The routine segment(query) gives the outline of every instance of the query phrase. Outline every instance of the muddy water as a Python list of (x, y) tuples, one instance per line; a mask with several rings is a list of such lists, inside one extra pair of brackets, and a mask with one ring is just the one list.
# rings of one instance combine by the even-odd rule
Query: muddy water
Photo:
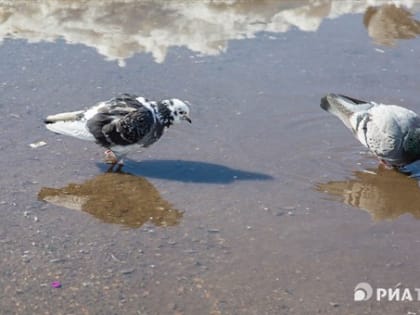
[[(366, 3), (333, 1), (232, 2), (228, 5), (148, 2), (102, 5), (73, 1), (71, 5), (56, 3), (20, 7), (10, 2), (1, 5), (3, 43), (0, 47), (1, 176), (0, 181), (0, 270), (0, 309), (2, 314), (399, 314), (419, 314), (419, 302), (353, 301), (355, 284), (368, 281), (373, 287), (419, 288), (419, 193), (416, 182), (393, 171), (379, 169), (377, 163), (336, 119), (319, 109), (319, 99), (329, 91), (390, 103), (399, 103), (420, 113), (418, 71), (420, 63), (417, 33), (418, 7), (407, 2), (407, 11), (390, 6), (369, 8)], [(145, 152), (132, 154), (122, 174), (104, 174), (102, 151), (97, 145), (49, 133), (42, 125), (42, 118), (48, 114), (82, 108), (121, 92), (137, 93), (155, 99), (174, 96), (191, 101), (193, 124), (172, 127), (159, 142)], [(32, 149), (29, 144), (43, 140), (47, 145)], [(52, 281), (60, 281), (62, 288), (51, 288)]]

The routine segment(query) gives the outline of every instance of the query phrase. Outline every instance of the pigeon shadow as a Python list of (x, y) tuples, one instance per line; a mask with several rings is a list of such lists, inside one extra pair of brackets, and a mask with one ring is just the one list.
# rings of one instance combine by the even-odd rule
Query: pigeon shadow
[[(182, 160), (145, 160), (138, 162), (128, 160), (125, 164), (123, 170), (135, 175), (144, 177), (161, 179), (185, 182), (194, 183), (227, 184), (237, 181), (252, 180), (274, 180), (272, 176), (266, 174), (241, 170), (217, 164), (205, 162)], [(107, 165), (97, 163), (99, 167), (102, 171), (107, 171)]]

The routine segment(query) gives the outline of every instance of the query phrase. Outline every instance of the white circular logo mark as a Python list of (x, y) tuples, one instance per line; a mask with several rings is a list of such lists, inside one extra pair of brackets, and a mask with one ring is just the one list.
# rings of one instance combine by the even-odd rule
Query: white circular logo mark
[(354, 289), (354, 301), (365, 301), (369, 300), (372, 296), (373, 292), (373, 290), (370, 284), (365, 282), (360, 282), (362, 283), (358, 283)]

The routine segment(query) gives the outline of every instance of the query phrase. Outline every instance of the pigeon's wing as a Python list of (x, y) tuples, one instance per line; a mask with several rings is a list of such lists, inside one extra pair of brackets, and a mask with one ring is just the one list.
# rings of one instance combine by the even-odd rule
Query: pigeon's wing
[(129, 113), (137, 110), (145, 106), (149, 101), (144, 98), (133, 95), (127, 94), (123, 94), (119, 96), (111, 99), (107, 101), (101, 102), (97, 104), (84, 112), (84, 118), (87, 120), (93, 118), (96, 114), (101, 113), (118, 116), (123, 116)]
[(369, 119), (366, 124), (365, 131), (365, 140), (368, 147), (373, 153), (382, 159), (393, 165), (398, 165), (405, 164), (412, 161), (414, 152), (407, 152), (405, 144), (408, 136), (412, 135), (411, 131), (418, 127), (420, 123), (418, 116), (414, 112), (399, 106), (378, 104), (379, 105), (369, 110)]
[(102, 110), (111, 110), (109, 111), (123, 110), (138, 109), (142, 107), (146, 107), (150, 109), (150, 105), (152, 102), (147, 99), (146, 98), (131, 94), (122, 94), (105, 102), (103, 103), (107, 106)]
[(95, 117), (94, 121), (100, 121), (101, 124), (106, 124), (115, 119), (119, 119), (135, 111), (144, 106), (136, 99), (135, 95), (123, 95), (104, 102), (101, 102), (88, 109), (79, 111), (62, 113), (48, 116), (45, 120), (47, 129), (59, 134), (70, 136), (84, 140), (88, 140), (92, 141), (96, 140), (101, 144), (106, 143), (106, 141), (98, 140), (96, 133), (92, 133), (91, 127), (87, 123)]
[[(142, 119), (150, 122), (150, 117), (154, 119), (154, 112), (152, 108), (153, 103), (144, 98), (129, 94), (123, 94), (104, 102), (101, 102), (85, 110), (57, 114), (48, 116), (45, 120), (46, 127), (50, 130), (57, 133), (78, 138), (84, 140), (95, 141), (104, 146), (109, 146), (115, 143), (120, 144), (130, 144), (136, 136), (133, 135), (134, 131), (129, 131), (130, 125), (128, 121), (136, 117), (141, 121)], [(116, 123), (121, 121), (122, 125), (118, 127)], [(141, 136), (141, 132), (137, 132), (137, 138)], [(116, 136), (123, 129), (120, 137)]]
[(110, 147), (116, 145), (128, 145), (140, 142), (152, 129), (155, 123), (154, 113), (144, 106), (142, 106), (137, 109), (127, 111), (120, 108), (114, 108), (106, 112), (100, 112), (95, 115), (86, 123), (89, 130), (94, 136), (98, 143), (106, 147)]

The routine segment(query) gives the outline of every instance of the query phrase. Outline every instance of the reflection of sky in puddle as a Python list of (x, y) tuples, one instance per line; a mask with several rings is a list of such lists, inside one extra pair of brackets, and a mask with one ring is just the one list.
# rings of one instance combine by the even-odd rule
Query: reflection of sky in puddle
[(65, 188), (51, 188), (45, 187), (41, 189), (38, 195), (39, 199), (53, 204), (71, 209), (84, 211), (107, 223), (121, 224), (128, 227), (135, 228), (141, 227), (145, 222), (150, 222), (158, 226), (173, 226), (179, 224), (183, 212), (176, 210), (166, 201), (161, 198), (158, 191), (144, 178), (128, 174), (116, 173), (105, 173), (88, 180), (81, 184), (70, 183)]
[(420, 189), (416, 180), (410, 178), (405, 175), (393, 170), (387, 170), (380, 166), (377, 170), (359, 171), (354, 172), (354, 179), (338, 181), (332, 181), (325, 183), (317, 183), (315, 190), (325, 193), (341, 201), (346, 204), (366, 210), (372, 215), (373, 219), (378, 220), (395, 219), (404, 214), (411, 213), (416, 219), (420, 219)]
[(26, 39), (30, 42), (53, 41), (62, 38), (68, 43), (85, 45), (96, 48), (98, 52), (110, 60), (118, 60), (120, 65), (124, 65), (124, 60), (138, 53), (151, 53), (156, 62), (163, 62), (170, 47), (183, 46), (202, 55), (216, 55), (226, 50), (229, 40), (252, 38), (259, 32), (283, 33), (295, 27), (303, 31), (316, 31), (325, 18), (333, 19), (343, 15), (352, 13), (365, 14), (364, 22), (369, 35), (378, 43), (392, 45), (398, 38), (412, 38), (419, 34), (419, 24), (404, 8), (393, 5), (394, 3), (415, 10), (412, 0), (392, 1), (344, 1), (340, 0), (274, 1), (248, 1), (232, 0), (223, 2), (219, 1), (170, 1), (162, 0), (134, 1), (107, 1), (100, 3), (95, 0), (83, 1), (58, 1), (44, 0), (35, 2), (21, 1), (0, 1), (0, 38)]

